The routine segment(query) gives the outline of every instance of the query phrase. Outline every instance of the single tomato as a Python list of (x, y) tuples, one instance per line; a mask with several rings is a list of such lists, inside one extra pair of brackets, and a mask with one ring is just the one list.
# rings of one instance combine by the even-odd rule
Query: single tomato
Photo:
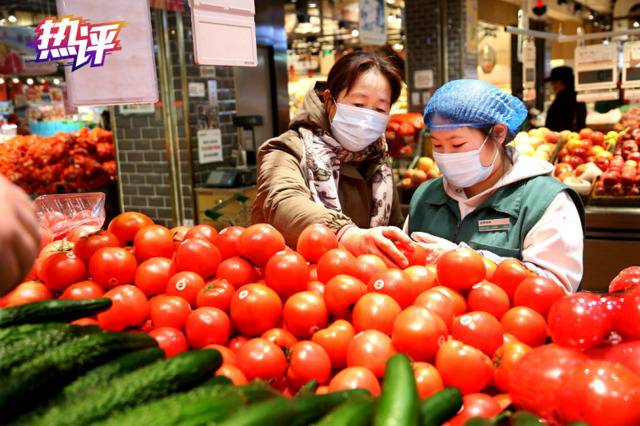
[(438, 259), (437, 266), (437, 272), (438, 280), (441, 285), (457, 290), (466, 290), (485, 279), (486, 274), (486, 270), (482, 255), (469, 248), (458, 248), (444, 254)]
[(213, 226), (206, 224), (200, 224), (193, 227), (186, 232), (184, 239), (185, 240), (192, 238), (199, 238), (207, 240), (214, 244), (217, 242), (218, 236), (218, 231)]
[(114, 234), (122, 245), (128, 245), (132, 243), (137, 232), (144, 227), (149, 225), (153, 225), (152, 219), (142, 213), (134, 212), (126, 212), (117, 216), (109, 223), (108, 230), (110, 233)]
[(192, 272), (187, 271), (183, 272), (179, 272), (172, 276), (167, 283), (166, 294), (181, 297), (187, 301), (194, 309), (197, 305), (197, 297), (201, 289), (205, 287), (205, 282), (199, 274)]
[(392, 334), (392, 342), (395, 349), (407, 355), (414, 361), (430, 361), (434, 359), (440, 345), (446, 340), (447, 334), (447, 326), (441, 318), (427, 309), (417, 306), (410, 306), (399, 314), (394, 322)]
[(258, 336), (270, 329), (278, 326), (282, 317), (282, 303), (279, 297), (273, 290), (266, 286), (261, 284), (248, 284), (238, 289), (235, 293), (231, 302), (230, 309), (231, 318), (235, 327), (242, 333), (248, 336)]
[(267, 262), (264, 272), (265, 282), (271, 288), (283, 299), (285, 299), (294, 294), (306, 290), (309, 274), (309, 269), (306, 259), (299, 254), (293, 251), (282, 250), (273, 255)]
[(326, 283), (335, 276), (341, 274), (353, 276), (357, 276), (357, 262), (355, 257), (347, 250), (337, 248), (339, 249), (332, 249), (323, 254), (319, 260), (317, 268), (318, 276), (319, 281)]
[(138, 265), (135, 257), (131, 252), (124, 248), (116, 247), (106, 247), (97, 250), (90, 259), (89, 264), (89, 271), (91, 279), (103, 287), (110, 289), (122, 285), (130, 284), (134, 283), (135, 276)]
[(240, 256), (240, 253), (238, 249), (238, 241), (245, 228), (238, 226), (233, 226), (222, 229), (219, 233), (218, 237), (214, 243), (221, 255), (222, 259), (227, 259), (236, 256)]
[(165, 353), (166, 357), (173, 357), (190, 349), (186, 338), (180, 330), (170, 327), (158, 327), (149, 332), (149, 335), (157, 341), (158, 345)]
[(268, 340), (274, 343), (283, 349), (290, 350), (292, 346), (298, 343), (298, 339), (289, 331), (283, 328), (273, 328), (268, 330), (262, 334), (261, 338)]
[(312, 336), (312, 341), (322, 346), (326, 351), (330, 358), (333, 369), (345, 368), (346, 364), (346, 359), (348, 347), (355, 334), (353, 327), (350, 323), (344, 320), (337, 320), (328, 327), (318, 331)]
[(234, 287), (225, 279), (214, 279), (207, 282), (204, 287), (200, 289), (196, 297), (196, 306), (199, 308), (208, 306), (218, 308), (228, 313), (231, 302), (235, 293)]
[(350, 319), (352, 311), (356, 303), (363, 295), (367, 293), (367, 288), (366, 284), (356, 278), (346, 275), (336, 275), (327, 282), (324, 288), (324, 297), (327, 307), (332, 315), (337, 318), (346, 319)]
[(415, 296), (412, 286), (412, 282), (408, 275), (403, 270), (392, 268), (382, 271), (372, 276), (368, 283), (368, 291), (375, 292), (388, 295), (394, 299), (403, 309), (409, 306), (414, 302)]
[(519, 360), (525, 355), (532, 350), (530, 346), (520, 342), (515, 341), (513, 342), (505, 343), (497, 349), (493, 356), (494, 374), (494, 385), (502, 391), (507, 392), (509, 391), (509, 379), (511, 371)]
[(71, 252), (65, 252), (61, 253), (55, 253), (42, 260), (39, 270), (38, 276), (51, 291), (60, 291), (65, 289), (71, 284), (84, 280), (86, 273), (86, 268), (84, 263)]
[(77, 257), (81, 259), (83, 262), (88, 263), (90, 259), (98, 249), (106, 247), (119, 247), (120, 243), (117, 237), (110, 232), (99, 230), (95, 232), (79, 238), (75, 243), (73, 247), (73, 251)]
[(101, 327), (109, 331), (121, 331), (128, 327), (134, 327), (142, 325), (149, 318), (150, 306), (149, 302), (144, 294), (137, 287), (130, 285), (122, 285), (109, 290), (104, 296), (112, 300), (112, 306), (107, 310), (98, 314), (97, 319)]
[(255, 265), (260, 267), (264, 267), (272, 256), (285, 249), (285, 240), (281, 233), (271, 225), (265, 224), (254, 224), (245, 229), (240, 236), (237, 242), (237, 246), (239, 251), (242, 256), (248, 259)]
[(296, 250), (309, 262), (318, 262), (321, 256), (328, 251), (338, 247), (338, 240), (335, 233), (329, 228), (321, 224), (313, 224), (305, 228), (299, 236), (297, 241)]
[(467, 297), (467, 303), (470, 310), (487, 312), (492, 315), (497, 319), (500, 320), (505, 313), (510, 309), (510, 302), (507, 293), (500, 287), (487, 281), (484, 281), (473, 286)]
[(289, 369), (295, 376), (297, 381), (296, 385), (301, 386), (310, 381), (315, 380), (320, 384), (325, 384), (329, 380), (332, 368), (331, 362), (328, 354), (322, 346), (311, 341), (301, 341), (292, 346), (289, 355)]
[(447, 340), (440, 348), (437, 354), (435, 365), (441, 375), (445, 386), (452, 386), (458, 388), (464, 395), (478, 392), (487, 387), (491, 382), (493, 375), (493, 366), (490, 358), (477, 349), (456, 340)]
[(502, 326), (496, 318), (486, 312), (476, 311), (472, 311), (454, 319), (451, 330), (451, 334), (453, 338), (480, 350), (488, 356), (492, 356), (495, 352), (503, 343), (503, 337), (504, 331)]
[(547, 318), (549, 311), (554, 303), (566, 295), (565, 289), (555, 282), (547, 278), (541, 277), (531, 277), (524, 280), (516, 289), (514, 297), (514, 306), (525, 306), (535, 310), (545, 318)]
[(352, 389), (364, 389), (370, 392), (373, 397), (376, 397), (380, 395), (381, 391), (380, 383), (374, 374), (366, 368), (362, 367), (349, 367), (336, 374), (330, 382), (328, 391), (333, 392)]
[(234, 288), (238, 288), (244, 285), (252, 283), (257, 280), (258, 276), (254, 267), (250, 262), (238, 256), (235, 256), (224, 260), (218, 265), (215, 276), (219, 279), (224, 279), (231, 284)]
[(305, 291), (293, 295), (285, 302), (283, 310), (283, 322), (286, 329), (290, 331), (298, 338), (302, 339), (311, 337), (318, 330), (325, 327), (327, 323), (329, 314), (326, 304), (323, 297), (311, 292)]
[(400, 306), (394, 299), (387, 295), (376, 293), (367, 293), (356, 302), (352, 315), (352, 323), (356, 332), (368, 330), (378, 330), (391, 336), (395, 320), (402, 310)]
[(161, 295), (153, 298), (150, 302), (150, 317), (155, 327), (169, 327), (181, 330), (183, 329), (187, 319), (191, 313), (191, 308), (188, 302), (181, 297), (168, 295)]
[(196, 273), (205, 279), (214, 275), (221, 261), (221, 256), (219, 251), (216, 246), (207, 240), (196, 238), (190, 238), (180, 244), (176, 251), (175, 260), (177, 271), (188, 271)]
[(376, 377), (383, 378), (388, 359), (396, 352), (394, 348), (390, 337), (383, 333), (376, 330), (368, 330), (363, 332), (356, 334), (350, 343), (347, 350), (347, 365), (350, 367), (357, 366), (364, 367), (370, 370)]
[(515, 293), (519, 285), (526, 279), (536, 275), (528, 269), (526, 267), (523, 263), (515, 259), (507, 259), (499, 263), (491, 279), (491, 282), (499, 286), (508, 294), (509, 298), (513, 301)]
[(153, 258), (145, 261), (140, 264), (137, 269), (134, 278), (135, 285), (143, 291), (148, 298), (165, 292), (170, 278), (176, 274), (175, 264), (171, 259), (163, 258)]
[(281, 379), (285, 374), (287, 363), (284, 353), (277, 345), (265, 339), (255, 338), (245, 343), (236, 353), (236, 362), (237, 366), (245, 375), (248, 380), (260, 379), (265, 380), (274, 380)]
[(185, 329), (186, 335), (191, 347), (198, 349), (214, 344), (224, 345), (228, 341), (231, 330), (231, 323), (229, 318), (226, 313), (219, 309), (211, 307), (204, 307), (194, 310), (188, 317), (185, 324)]
[(532, 347), (536, 347), (544, 344), (547, 336), (547, 325), (544, 318), (537, 312), (530, 308), (519, 306), (510, 309), (501, 319), (501, 323), (505, 332), (513, 335), (520, 341)]
[(356, 267), (357, 271), (355, 277), (364, 283), (368, 283), (373, 275), (387, 269), (387, 266), (385, 262), (377, 256), (372, 254), (362, 254), (356, 258)]
[(412, 365), (419, 396), (421, 400), (426, 399), (444, 388), (443, 382), (439, 372), (433, 365), (425, 362), (414, 362)]
[(70, 286), (66, 288), (62, 295), (61, 294), (60, 299), (75, 299), (73, 300), (91, 299), (103, 297), (105, 293), (104, 289), (96, 283), (92, 281), (81, 281)]

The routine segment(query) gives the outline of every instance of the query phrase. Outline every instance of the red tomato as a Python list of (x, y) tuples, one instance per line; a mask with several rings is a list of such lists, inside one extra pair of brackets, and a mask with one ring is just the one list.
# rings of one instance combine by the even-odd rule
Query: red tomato
[(185, 235), (184, 240), (192, 238), (198, 238), (207, 240), (212, 243), (215, 244), (218, 238), (218, 232), (213, 226), (205, 224), (200, 224), (190, 228)]
[(494, 398), (489, 395), (482, 393), (471, 393), (473, 394), (468, 394), (463, 397), (463, 408), (458, 414), (449, 421), (450, 426), (464, 426), (467, 421), (472, 418), (483, 418), (490, 419), (498, 415), (502, 411), (499, 405)]
[(602, 343), (612, 328), (612, 319), (598, 295), (586, 293), (578, 293), (576, 294), (568, 295), (555, 302), (551, 308), (548, 317), (549, 332), (554, 342), (564, 346), (585, 349), (597, 346)]
[(412, 366), (414, 371), (414, 375), (420, 399), (426, 399), (444, 388), (441, 376), (437, 369), (431, 364), (424, 362), (414, 362)]
[(344, 320), (337, 320), (328, 327), (315, 333), (312, 338), (312, 341), (322, 346), (328, 354), (331, 360), (332, 367), (335, 369), (344, 368), (346, 365), (346, 357), (349, 344), (353, 338), (355, 333), (352, 325), (348, 322)]
[(467, 297), (468, 306), (470, 310), (487, 312), (499, 320), (509, 310), (510, 306), (509, 298), (505, 291), (498, 286), (487, 281), (483, 281), (472, 288)]
[(429, 361), (434, 359), (440, 345), (446, 340), (447, 334), (447, 327), (440, 317), (427, 309), (416, 306), (411, 306), (400, 313), (397, 317), (394, 323), (392, 335), (392, 341), (395, 349), (406, 354), (414, 361)]
[(93, 225), (80, 225), (67, 234), (66, 239), (71, 242), (76, 243), (82, 238), (94, 233), (100, 231), (100, 227)]
[(263, 333), (261, 337), (274, 343), (280, 347), (284, 349), (290, 350), (292, 346), (298, 343), (298, 339), (289, 331), (285, 329), (281, 328), (273, 328)]
[(270, 329), (278, 326), (282, 316), (282, 302), (276, 293), (267, 286), (260, 284), (250, 284), (244, 286), (237, 290), (231, 302), (230, 309), (231, 319), (238, 330), (242, 333), (249, 336), (258, 336)]
[(549, 279), (541, 277), (532, 277), (524, 280), (516, 289), (514, 297), (514, 306), (524, 306), (532, 308), (546, 318), (554, 302), (566, 295), (565, 291), (560, 285)]
[(236, 359), (237, 367), (245, 374), (246, 378), (250, 381), (254, 379), (275, 380), (282, 378), (284, 376), (287, 364), (285, 356), (282, 350), (275, 344), (265, 339), (255, 338), (245, 343), (238, 351), (236, 355)]
[(172, 357), (189, 350), (189, 346), (186, 337), (180, 330), (170, 327), (158, 327), (147, 333), (156, 340), (159, 346), (165, 353), (166, 357)]
[(65, 289), (64, 293), (60, 297), (60, 299), (72, 299), (76, 300), (89, 299), (99, 298), (104, 296), (104, 289), (96, 283), (92, 281), (83, 281), (73, 284)]
[(201, 289), (199, 291), (196, 297), (196, 307), (214, 307), (222, 310), (228, 313), (231, 302), (235, 293), (234, 287), (225, 279), (214, 279), (207, 282), (205, 286)]
[(72, 325), (85, 326), (86, 326), (92, 325), (99, 326), (99, 324), (97, 320), (92, 318), (82, 318), (71, 322)]
[(493, 367), (490, 358), (477, 349), (455, 340), (449, 340), (442, 345), (439, 350), (436, 357), (436, 367), (440, 373), (445, 386), (452, 386), (457, 388), (465, 395), (480, 391), (489, 385), (493, 376)]
[(185, 271), (187, 272), (179, 272), (172, 276), (167, 283), (166, 294), (181, 297), (187, 301), (194, 309), (197, 305), (196, 301), (199, 293), (205, 286), (205, 282), (200, 275), (193, 272)]
[(231, 226), (220, 231), (218, 237), (214, 243), (220, 252), (222, 259), (226, 259), (241, 255), (237, 247), (239, 238), (245, 229), (244, 227), (236, 226)]
[(110, 232), (98, 230), (97, 232), (81, 237), (73, 246), (73, 251), (77, 257), (87, 264), (92, 256), (98, 249), (106, 247), (119, 247), (120, 243), (115, 235), (111, 234)]
[(347, 363), (348, 367), (359, 366), (369, 369), (376, 377), (383, 377), (388, 359), (396, 352), (394, 348), (390, 337), (380, 331), (374, 330), (369, 330), (356, 334), (349, 345), (347, 351)]
[(110, 289), (122, 285), (133, 284), (137, 267), (137, 262), (135, 256), (130, 252), (124, 248), (116, 247), (106, 247), (97, 250), (91, 258), (89, 264), (89, 270), (91, 278), (102, 287)]
[(241, 255), (249, 260), (257, 266), (264, 267), (272, 256), (285, 249), (285, 240), (281, 233), (272, 226), (267, 224), (254, 224), (244, 230), (240, 236), (237, 243), (238, 249)]
[(422, 293), (430, 289), (435, 285), (436, 275), (431, 270), (424, 266), (411, 266), (404, 270), (409, 278), (411, 283), (412, 297), (414, 301)]
[(348, 251), (344, 249), (331, 249), (324, 254), (319, 260), (317, 269), (319, 281), (326, 283), (335, 276), (341, 274), (353, 276), (357, 276), (357, 267), (356, 258)]
[(17, 306), (22, 304), (36, 302), (50, 299), (53, 297), (49, 289), (44, 284), (33, 281), (29, 281), (20, 284), (11, 291), (6, 297), (6, 307)]
[(137, 269), (134, 278), (135, 285), (143, 291), (148, 298), (166, 291), (169, 280), (176, 272), (175, 264), (171, 259), (163, 258), (152, 258), (141, 263)]
[(375, 255), (371, 254), (364, 254), (356, 257), (356, 268), (357, 270), (355, 275), (358, 279), (364, 283), (368, 283), (373, 275), (387, 269), (387, 266), (382, 259)]
[(620, 343), (612, 347), (606, 351), (603, 357), (606, 360), (622, 364), (640, 376), (640, 341)]
[(131, 244), (133, 241), (137, 232), (143, 227), (154, 224), (153, 223), (152, 219), (142, 213), (132, 212), (125, 212), (115, 217), (109, 224), (108, 231), (115, 235), (122, 245), (126, 245)]
[(176, 250), (180, 243), (182, 243), (185, 239), (186, 235), (189, 230), (190, 229), (184, 226), (178, 226), (176, 227), (175, 227), (170, 230), (174, 243), (174, 251)]
[(424, 266), (428, 263), (433, 260), (434, 253), (426, 250), (426, 249), (419, 245), (415, 244), (411, 246), (411, 249), (407, 249), (400, 246), (396, 242), (396, 246), (404, 253), (407, 258), (410, 266)]
[(175, 259), (177, 271), (189, 271), (194, 272), (204, 278), (208, 278), (214, 275), (221, 261), (221, 256), (217, 248), (213, 244), (206, 240), (197, 238), (192, 238), (184, 241), (177, 249)]
[(454, 316), (453, 309), (453, 303), (450, 297), (438, 291), (431, 289), (418, 296), (414, 302), (414, 306), (419, 306), (427, 309), (439, 316), (444, 321), (448, 328), (451, 328)]
[(220, 345), (216, 344), (207, 345), (204, 349), (212, 349), (217, 350), (221, 354), (223, 361), (223, 365), (234, 365), (235, 367), (236, 361), (236, 353), (231, 350), (225, 346)]
[(640, 340), (640, 287), (637, 287), (630, 290), (626, 293), (618, 311), (615, 316), (615, 329), (625, 338), (631, 340)]
[(97, 318), (101, 327), (109, 331), (121, 331), (130, 326), (134, 327), (142, 325), (146, 321), (149, 316), (150, 306), (149, 302), (142, 291), (131, 285), (122, 285), (109, 290), (104, 296), (112, 299), (112, 306), (107, 310), (98, 314)]
[(62, 253), (56, 253), (49, 256), (42, 260), (39, 271), (38, 276), (51, 291), (59, 291), (63, 290), (72, 284), (84, 280), (86, 273), (86, 269), (84, 263), (71, 252), (66, 252)]
[(432, 288), (431, 291), (435, 292), (439, 292), (448, 297), (452, 300), (453, 304), (453, 311), (456, 316), (464, 314), (467, 310), (467, 304), (465, 298), (457, 291), (447, 287), (439, 285)]
[(507, 392), (509, 391), (509, 379), (511, 371), (519, 360), (525, 355), (532, 350), (531, 347), (523, 343), (515, 341), (503, 344), (500, 348), (497, 349), (493, 356), (494, 374), (494, 385), (502, 391)]
[(323, 347), (318, 344), (311, 341), (300, 341), (294, 345), (291, 349), (289, 357), (289, 371), (292, 371), (297, 380), (297, 385), (301, 386), (310, 381), (315, 380), (320, 384), (324, 384), (328, 382), (330, 377), (332, 366), (329, 356)]
[(520, 341), (532, 347), (536, 347), (544, 344), (547, 336), (547, 325), (543, 317), (531, 308), (523, 307), (515, 307), (506, 312), (501, 321), (503, 327), (505, 332), (513, 335)]
[(531, 411), (547, 419), (552, 419), (558, 407), (557, 393), (565, 384), (571, 370), (584, 362), (588, 358), (582, 352), (552, 344), (548, 344), (534, 349), (523, 356), (513, 367), (509, 376), (509, 389), (514, 405), (518, 408)]
[(211, 307), (204, 307), (194, 310), (188, 317), (185, 324), (185, 330), (188, 341), (193, 348), (199, 349), (212, 344), (218, 344), (223, 345), (228, 341), (231, 330), (231, 323), (226, 313), (219, 309)]
[(636, 286), (640, 286), (640, 266), (632, 266), (623, 270), (610, 282), (609, 287), (609, 292), (615, 292), (624, 290)]
[(309, 291), (313, 292), (319, 295), (324, 296), (325, 292), (325, 285), (319, 281), (308, 281), (306, 290)]
[(577, 367), (568, 376), (563, 386), (559, 389), (558, 398), (558, 407), (561, 420), (567, 423), (575, 421), (583, 421), (592, 426), (627, 425), (635, 425), (640, 424), (640, 377), (624, 366), (606, 361), (596, 360), (590, 360)]
[(154, 298), (150, 301), (150, 317), (155, 327), (169, 327), (181, 330), (183, 329), (187, 319), (191, 313), (191, 308), (188, 302), (184, 299), (178, 296), (162, 295)]
[(507, 409), (512, 403), (511, 398), (508, 394), (499, 394), (494, 396), (495, 401), (497, 402), (500, 407), (501, 411), (503, 411)]
[(298, 238), (296, 249), (308, 262), (318, 262), (321, 256), (328, 251), (338, 247), (338, 240), (335, 233), (327, 227), (321, 224), (313, 224), (304, 229)]
[(412, 282), (408, 275), (403, 271), (399, 269), (387, 269), (372, 276), (368, 284), (368, 290), (371, 292), (376, 292), (389, 295), (399, 304), (401, 308), (405, 308), (411, 305), (415, 299), (412, 287)]
[(255, 282), (258, 276), (255, 269), (252, 264), (239, 256), (235, 256), (224, 260), (219, 264), (215, 274), (216, 278), (226, 280), (235, 288), (251, 283)]
[(229, 378), (235, 386), (240, 386), (244, 385), (248, 383), (247, 379), (243, 372), (237, 367), (233, 365), (227, 364), (223, 364), (215, 373), (216, 376), (223, 376)]
[(329, 384), (328, 392), (334, 392), (342, 390), (357, 389), (363, 389), (367, 390), (375, 397), (379, 396), (381, 392), (380, 384), (374, 374), (366, 368), (362, 367), (349, 367), (336, 374)]
[(332, 315), (337, 318), (348, 319), (351, 317), (351, 312), (357, 302), (363, 295), (367, 293), (367, 286), (360, 280), (347, 275), (337, 275), (328, 281), (324, 288), (324, 298), (328, 308)]
[(521, 283), (526, 279), (535, 276), (535, 274), (525, 267), (526, 266), (516, 259), (508, 259), (501, 262), (496, 269), (491, 280), (495, 284), (499, 286), (507, 293), (511, 300), (513, 300), (516, 290)]
[(135, 255), (140, 262), (156, 257), (172, 258), (174, 248), (173, 238), (169, 229), (160, 225), (148, 225), (138, 231), (134, 238), (134, 243)]
[(397, 302), (388, 295), (376, 293), (368, 293), (361, 297), (356, 304), (353, 310), (352, 317), (352, 323), (356, 332), (367, 330), (378, 330), (391, 336), (395, 320), (402, 310)]
[(273, 255), (268, 261), (265, 268), (264, 273), (266, 284), (275, 291), (281, 298), (285, 299), (293, 294), (306, 290), (309, 274), (309, 269), (306, 260), (299, 254), (293, 251), (282, 251)]
[(503, 343), (503, 335), (504, 331), (502, 326), (496, 318), (486, 312), (474, 311), (455, 318), (451, 330), (451, 334), (453, 338), (480, 350), (488, 356), (492, 356), (495, 352)]
[(227, 347), (237, 354), (239, 350), (245, 343), (249, 341), (249, 339), (243, 336), (238, 336), (231, 339), (228, 344)]
[(286, 329), (290, 331), (298, 338), (309, 338), (318, 330), (326, 326), (328, 319), (328, 310), (323, 297), (311, 292), (306, 291), (304, 292), (296, 293), (287, 300), (284, 306), (283, 313), (283, 321)]
[(482, 256), (475, 251), (469, 248), (458, 248), (442, 255), (437, 262), (437, 274), (439, 282), (444, 286), (459, 290), (469, 289), (474, 285), (485, 279), (486, 271), (485, 265)]

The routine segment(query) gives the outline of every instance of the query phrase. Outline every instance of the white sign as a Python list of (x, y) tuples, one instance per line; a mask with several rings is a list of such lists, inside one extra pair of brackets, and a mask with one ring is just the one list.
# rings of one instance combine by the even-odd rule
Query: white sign
[(133, 114), (151, 114), (155, 113), (155, 104), (128, 104), (126, 105), (120, 105), (119, 110), (120, 114), (126, 115)]
[(218, 107), (217, 86), (217, 81), (215, 80), (209, 80), (207, 81), (208, 91), (208, 97), (210, 106)]
[(600, 45), (578, 46), (575, 50), (575, 58), (576, 92), (599, 90), (615, 90), (617, 85), (618, 75), (618, 45), (615, 43), (605, 44)]
[(201, 82), (189, 82), (188, 87), (189, 97), (205, 97), (206, 95), (205, 83)]
[(222, 136), (220, 129), (202, 129), (197, 132), (198, 146), (198, 156), (200, 164), (204, 164), (223, 161)]
[(386, 25), (385, 0), (359, 0), (359, 33), (361, 44), (378, 45), (385, 45), (387, 41)]
[(429, 89), (434, 87), (434, 79), (433, 70), (428, 69), (426, 70), (418, 70), (414, 71), (414, 89)]

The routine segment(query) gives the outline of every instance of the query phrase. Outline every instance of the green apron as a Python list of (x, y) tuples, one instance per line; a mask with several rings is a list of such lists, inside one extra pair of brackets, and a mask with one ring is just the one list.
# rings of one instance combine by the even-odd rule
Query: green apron
[(585, 219), (584, 208), (580, 197), (575, 191), (549, 176), (539, 176), (515, 182), (499, 189), (488, 199), (461, 221), (459, 205), (445, 191), (442, 177), (429, 181), (418, 188), (411, 200), (409, 212), (409, 232), (425, 232), (457, 243), (464, 242), (476, 250), (487, 250), (503, 257), (512, 257), (521, 260), (525, 237), (534, 226), (542, 217), (547, 208), (560, 192), (567, 191), (576, 205), (584, 228)]

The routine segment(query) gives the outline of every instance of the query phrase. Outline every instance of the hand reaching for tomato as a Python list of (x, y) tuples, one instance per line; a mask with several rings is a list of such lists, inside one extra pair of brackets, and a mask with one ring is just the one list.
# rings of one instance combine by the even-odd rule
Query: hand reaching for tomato
[(379, 257), (390, 267), (398, 267), (405, 268), (409, 266), (409, 262), (407, 258), (396, 245), (396, 242), (403, 246), (410, 247), (414, 244), (409, 237), (400, 229), (396, 227), (377, 227), (369, 229), (362, 229), (356, 226), (352, 226), (344, 232), (340, 240), (347, 250), (356, 256), (364, 254), (373, 254)]
[(0, 294), (6, 294), (25, 277), (31, 268), (36, 257), (40, 239), (40, 233), (33, 206), (27, 195), (19, 188), (8, 181), (4, 177), (0, 177), (0, 244), (3, 254), (0, 258)]
[(445, 239), (438, 237), (428, 233), (420, 232), (413, 232), (410, 237), (418, 244), (430, 252), (433, 252), (441, 254), (456, 249), (458, 245)]

